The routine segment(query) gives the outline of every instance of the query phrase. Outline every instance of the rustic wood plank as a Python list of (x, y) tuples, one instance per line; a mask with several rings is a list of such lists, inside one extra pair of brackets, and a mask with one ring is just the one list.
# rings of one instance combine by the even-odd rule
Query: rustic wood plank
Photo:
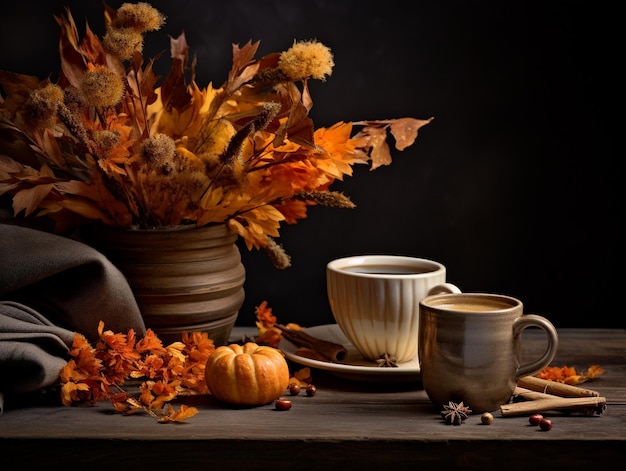
[[(357, 468), (414, 469), (424, 465), (429, 469), (450, 469), (461, 464), (467, 469), (502, 469), (504, 462), (506, 469), (607, 469), (621, 461), (626, 439), (626, 330), (563, 329), (560, 333), (561, 343), (554, 364), (573, 366), (582, 369), (597, 363), (607, 371), (588, 385), (607, 399), (607, 411), (599, 417), (557, 412), (549, 413), (555, 425), (549, 433), (530, 426), (526, 417), (496, 417), (491, 426), (481, 425), (479, 416), (473, 415), (461, 426), (445, 425), (418, 382), (407, 384), (371, 384), (347, 381), (322, 371), (312, 371), (318, 394), (310, 398), (303, 394), (293, 397), (293, 408), (285, 412), (276, 411), (271, 404), (249, 409), (228, 408), (209, 397), (187, 398), (187, 402), (199, 408), (201, 412), (183, 424), (158, 424), (148, 416), (124, 416), (114, 413), (107, 402), (91, 407), (26, 407), (7, 410), (0, 418), (0, 456), (3, 470), (47, 468), (88, 459), (98, 468), (141, 469), (148, 462), (158, 462), (160, 470), (168, 466), (239, 467), (250, 470), (281, 466), (288, 462), (309, 469)], [(542, 348), (540, 335), (528, 331), (528, 342), (523, 353), (531, 355)]]

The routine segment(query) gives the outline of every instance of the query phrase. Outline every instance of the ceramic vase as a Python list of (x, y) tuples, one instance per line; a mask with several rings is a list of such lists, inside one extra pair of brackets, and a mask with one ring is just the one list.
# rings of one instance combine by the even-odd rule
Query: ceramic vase
[(123, 229), (105, 226), (90, 226), (81, 233), (85, 241), (108, 257), (126, 277), (136, 299), (147, 327), (155, 331), (165, 344), (180, 340), (183, 332), (205, 331), (217, 346), (226, 343), (244, 300), (245, 271), (236, 242), (237, 236), (225, 224), (205, 227), (180, 226), (150, 229)]

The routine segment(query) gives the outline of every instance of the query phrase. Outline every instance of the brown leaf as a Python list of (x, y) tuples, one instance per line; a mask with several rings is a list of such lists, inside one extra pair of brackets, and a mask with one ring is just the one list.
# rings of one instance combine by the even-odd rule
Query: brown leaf
[(39, 174), (30, 166), (21, 164), (11, 157), (0, 154), (0, 178), (2, 178), (4, 182), (19, 182), (22, 180), (27, 181), (38, 178)]
[(38, 149), (32, 148), (32, 140), (21, 130), (5, 118), (0, 117), (0, 159), (4, 155), (22, 164), (34, 167), (40, 165)]
[(120, 74), (124, 74), (124, 67), (118, 59), (111, 55), (108, 55), (110, 60), (107, 60), (107, 55), (99, 38), (90, 28), (88, 24), (86, 24), (85, 30), (80, 47), (80, 51), (87, 60), (95, 64), (104, 64), (106, 63), (114, 65), (111, 68)]
[(60, 146), (59, 142), (51, 130), (46, 129), (41, 138), (40, 144), (42, 149), (45, 153), (45, 157), (61, 168), (67, 165), (63, 157)]
[(298, 144), (310, 147), (315, 147), (313, 135), (314, 124), (312, 120), (307, 116), (302, 119), (293, 126), (287, 130), (289, 140)]
[(32, 214), (39, 206), (44, 199), (55, 186), (51, 183), (47, 184), (41, 184), (17, 192), (13, 197), (13, 202), (14, 214), (19, 214), (23, 209), (25, 217)]
[(403, 118), (392, 120), (390, 124), (390, 131), (396, 142), (395, 148), (401, 151), (413, 144), (418, 135), (418, 130), (425, 125), (431, 122), (434, 118), (431, 117), (427, 120), (421, 120), (413, 118)]
[[(308, 117), (309, 110), (303, 102), (303, 97), (300, 91), (294, 83), (289, 83), (279, 89), (282, 103), (285, 108), (289, 106), (289, 113), (288, 118), (284, 125), (275, 132), (274, 146), (278, 147), (283, 143), (285, 136), (293, 142), (310, 147), (314, 147), (314, 124), (311, 118)], [(305, 97), (306, 102), (310, 100)]]
[(313, 102), (312, 97), (310, 93), (308, 85), (308, 81), (305, 80), (303, 86), (302, 94), (301, 99), (302, 104), (307, 111), (307, 113), (311, 110), (313, 106)]
[(368, 136), (368, 144), (371, 148), (370, 156), (371, 162), (371, 171), (383, 165), (389, 165), (392, 160), (389, 146), (386, 141), (387, 139), (387, 134), (384, 128), (369, 126), (360, 131)]
[(161, 87), (161, 98), (165, 109), (171, 107), (178, 110), (187, 105), (191, 98), (187, 92), (184, 73), (185, 68), (187, 61), (187, 54), (188, 48), (184, 33), (175, 38), (170, 38), (170, 50), (172, 57), (172, 62), (171, 67)]
[(54, 17), (61, 28), (59, 43), (59, 50), (61, 62), (61, 67), (63, 74), (72, 86), (80, 88), (80, 81), (86, 68), (85, 62), (79, 50), (79, 38), (77, 29), (73, 18), (68, 7), (66, 7), (66, 18)]
[[(4, 90), (5, 95), (5, 99), (2, 103), (2, 108), (6, 109), (13, 115), (18, 108), (20, 108), (34, 90), (40, 88), (40, 82), (37, 77), (0, 70), (0, 84)], [(2, 117), (3, 124), (7, 123), (6, 118)]]
[(170, 49), (171, 57), (184, 63), (187, 61), (189, 48), (184, 31), (176, 38), (171, 37), (170, 44)]
[(233, 62), (225, 89), (228, 95), (238, 89), (244, 84), (252, 79), (259, 69), (259, 63), (252, 62), (258, 48), (260, 41), (253, 43), (249, 41), (241, 48), (236, 44), (232, 45)]
[(383, 165), (388, 165), (392, 162), (389, 146), (387, 142), (387, 131), (388, 129), (395, 139), (395, 149), (401, 151), (413, 144), (417, 137), (419, 129), (433, 120), (435, 118), (430, 118), (427, 120), (421, 120), (413, 118), (398, 118), (400, 119), (359, 121), (352, 124), (357, 125), (364, 126), (354, 138), (365, 138), (367, 142), (363, 147), (365, 150), (369, 150), (369, 154), (371, 162), (371, 171)]

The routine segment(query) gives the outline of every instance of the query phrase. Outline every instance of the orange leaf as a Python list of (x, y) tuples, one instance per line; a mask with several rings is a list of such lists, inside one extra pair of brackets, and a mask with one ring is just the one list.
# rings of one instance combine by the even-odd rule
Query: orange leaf
[(587, 369), (587, 373), (581, 372), (577, 372), (574, 367), (564, 366), (560, 367), (552, 366), (546, 367), (535, 376), (543, 379), (555, 381), (571, 385), (577, 385), (592, 379), (599, 375), (603, 374), (604, 370), (597, 365), (593, 365)]
[(590, 379), (594, 378), (604, 373), (606, 371), (598, 365), (593, 365), (587, 369), (587, 377)]
[(305, 367), (295, 372), (293, 376), (297, 379), (301, 381), (305, 381), (310, 383), (312, 381), (311, 370), (309, 367)]
[(159, 422), (179, 422), (184, 420), (197, 414), (198, 410), (194, 407), (190, 407), (185, 405), (181, 405), (179, 410), (177, 410), (169, 404), (167, 404), (167, 411), (166, 415), (159, 419)]

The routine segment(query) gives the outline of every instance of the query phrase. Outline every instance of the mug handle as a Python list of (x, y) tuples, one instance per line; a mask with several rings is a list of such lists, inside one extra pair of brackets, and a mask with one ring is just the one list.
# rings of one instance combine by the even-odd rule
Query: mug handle
[(550, 364), (555, 357), (558, 347), (558, 335), (555, 327), (549, 320), (541, 316), (533, 314), (525, 314), (515, 320), (513, 326), (513, 332), (515, 341), (519, 344), (523, 330), (529, 327), (537, 327), (544, 331), (547, 336), (548, 343), (546, 350), (541, 357), (534, 361), (519, 366), (516, 371), (516, 379), (525, 376), (529, 376), (537, 373)]
[(428, 295), (444, 294), (457, 293), (461, 293), (461, 290), (455, 285), (451, 283), (446, 282), (433, 287), (428, 291)]

